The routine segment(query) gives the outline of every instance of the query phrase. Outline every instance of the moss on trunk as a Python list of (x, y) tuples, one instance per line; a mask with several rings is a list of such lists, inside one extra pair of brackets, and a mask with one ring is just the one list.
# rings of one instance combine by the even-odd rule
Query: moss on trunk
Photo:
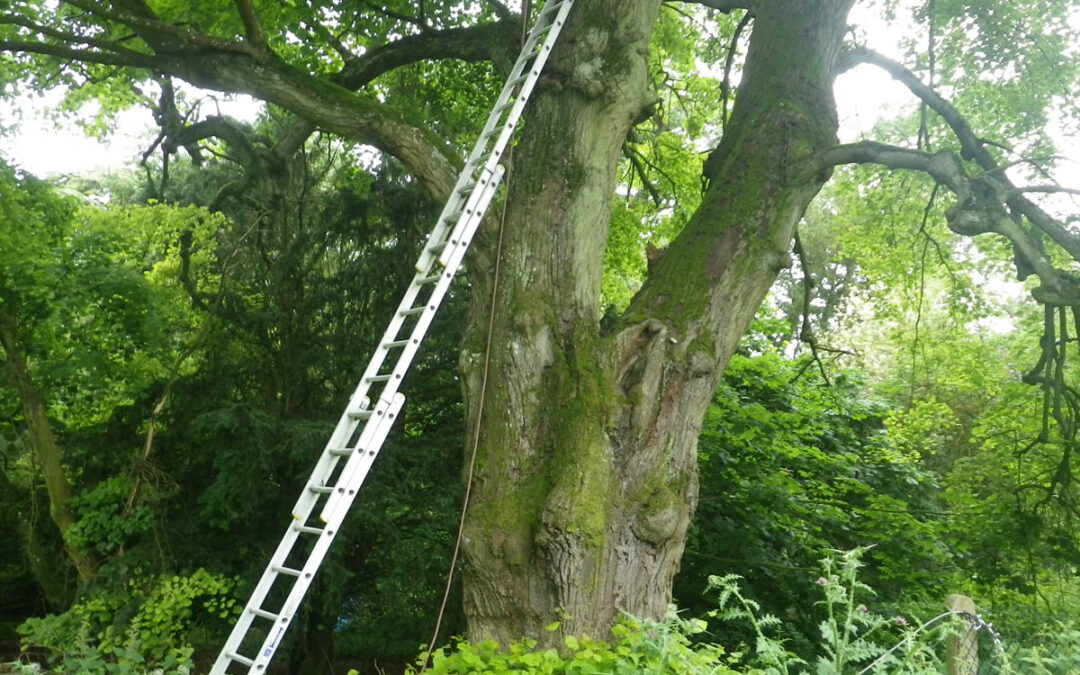
[[(562, 633), (605, 634), (618, 610), (656, 617), (666, 610), (697, 494), (696, 441), (705, 411), (728, 359), (780, 269), (786, 265), (793, 228), (826, 177), (794, 178), (786, 168), (812, 150), (834, 142), (836, 121), (831, 94), (833, 70), (851, 0), (780, 0), (759, 4), (745, 77), (725, 137), (707, 165), (710, 187), (699, 210), (662, 257), (612, 333), (599, 330), (599, 290), (610, 203), (620, 151), (634, 118), (650, 101), (644, 51), (659, 7), (655, 1), (579, 0), (530, 107), (511, 182), (489, 384), (480, 431), (480, 462), (466, 534), (465, 608), (473, 638), (506, 641), (525, 635), (558, 645)], [(493, 232), (484, 234), (472, 266), (476, 294), (463, 363), (469, 419), (478, 411), (480, 354), (488, 323)], [(559, 617), (561, 631), (547, 634), (541, 628)]]

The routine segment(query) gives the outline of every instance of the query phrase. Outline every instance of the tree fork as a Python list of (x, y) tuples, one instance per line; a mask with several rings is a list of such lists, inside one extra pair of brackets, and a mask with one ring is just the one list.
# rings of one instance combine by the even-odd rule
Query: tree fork
[[(611, 334), (599, 328), (600, 277), (619, 152), (638, 111), (650, 101), (645, 55), (659, 3), (578, 0), (528, 112), (510, 191), (491, 368), (502, 376), (489, 383), (471, 511), (465, 528), (465, 607), (472, 639), (495, 638), (504, 644), (524, 634), (555, 645), (563, 634), (605, 635), (619, 610), (657, 618), (666, 610), (697, 494), (696, 440), (703, 417), (727, 361), (780, 269), (789, 264), (793, 228), (828, 176), (828, 170), (808, 176), (788, 169), (812, 152), (835, 143), (836, 117), (831, 88), (851, 0), (751, 2), (756, 19), (744, 79), (726, 133), (708, 166), (711, 185), (700, 210), (666, 252)], [(480, 351), (488, 314), (490, 242), (480, 237), (472, 264), (475, 296), (462, 362), (469, 419), (475, 419)], [(545, 633), (542, 626), (561, 618), (560, 632)]]

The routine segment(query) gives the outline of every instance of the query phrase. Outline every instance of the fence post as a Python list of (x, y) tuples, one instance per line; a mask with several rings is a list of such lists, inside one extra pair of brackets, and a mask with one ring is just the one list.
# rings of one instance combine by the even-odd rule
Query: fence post
[[(947, 640), (946, 669), (947, 675), (976, 675), (978, 669), (977, 628), (969, 619), (962, 633), (948, 636)], [(946, 606), (950, 611), (964, 613), (972, 616), (976, 616), (976, 608), (972, 599), (966, 596), (958, 594), (952, 594), (947, 597)]]

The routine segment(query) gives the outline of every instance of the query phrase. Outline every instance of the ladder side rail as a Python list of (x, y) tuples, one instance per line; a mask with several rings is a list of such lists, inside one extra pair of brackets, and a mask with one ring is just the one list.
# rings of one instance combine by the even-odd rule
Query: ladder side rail
[[(404, 377), (438, 310), (463, 260), (464, 249), (458, 248), (460, 255), (456, 255), (443, 270), (439, 280), (432, 291), (425, 311), (421, 313), (413, 327), (408, 343), (402, 350), (394, 369), (392, 381), (396, 388)], [(505, 173), (505, 169), (500, 165), (495, 168), (490, 181), (484, 190), (479, 194), (477, 208), (467, 220), (477, 223), (482, 219)]]
[(491, 154), (479, 172), (480, 177), (471, 191), (467, 202), (446, 241), (438, 255), (438, 262), (444, 269), (450, 252), (463, 245), (463, 233), (469, 230), (469, 222), (479, 222), (487, 208), (487, 204), (490, 200), (485, 200), (485, 194), (496, 189), (502, 178), (503, 167), (496, 162), (501, 155)]
[[(461, 208), (460, 191), (475, 180), (476, 169), (480, 167), (484, 156), (497, 149), (500, 155), (506, 144), (490, 147), (488, 142), (497, 127), (503, 124), (503, 115), (511, 99), (521, 101), (521, 94), (517, 91), (523, 73), (528, 69), (539, 72), (574, 0), (564, 0), (564, 3), (552, 3), (545, 7), (534, 26), (493, 107), (470, 153), (455, 185), (450, 199), (444, 207), (436, 226), (417, 264), (417, 269), (426, 271), (435, 255), (428, 248), (441, 245), (445, 241), (449, 223)], [(553, 7), (558, 7), (557, 16), (549, 23), (541, 23)], [(545, 45), (536, 51), (536, 43), (546, 35)], [(532, 77), (524, 81), (529, 85), (525, 97), (532, 91)], [(510, 124), (515, 125), (520, 113), (520, 109)], [(538, 67), (535, 59), (540, 59)]]
[(352, 418), (352, 413), (366, 408), (353, 409), (351, 405), (339, 419), (324, 449), (321, 454), (291, 512), (293, 518), (300, 518), (309, 510), (317, 498), (310, 488), (323, 486), (327, 486), (327, 481), (340, 459), (336, 451), (346, 448), (346, 444), (355, 432), (359, 420)]
[[(343, 508), (337, 509), (316, 542), (279, 613), (279, 618), (276, 622), (277, 629), (269, 632), (248, 672), (257, 673), (263, 672), (279, 646), (282, 638), (321, 564), (340, 528), (356, 493), (355, 489), (352, 494), (343, 498)], [(378, 406), (383, 414), (371, 419), (376, 423), (368, 426), (374, 427), (370, 442), (377, 451), (382, 445), (404, 402), (404, 395), (398, 394), (390, 401), (381, 400)]]
[[(545, 41), (537, 51), (529, 54), (528, 60), (523, 56), (515, 67), (516, 77), (512, 74), (498, 100), (504, 104), (509, 103), (512, 94), (513, 102), (503, 122), (498, 103), (489, 119), (481, 138), (494, 133), (495, 127), (501, 124), (501, 131), (487, 155), (482, 171), (492, 173), (500, 162), (545, 64), (573, 3), (573, 0), (565, 0), (559, 8), (550, 25), (546, 26), (547, 34)], [(479, 221), (471, 221), (466, 219), (460, 221), (449, 237), (450, 245), (444, 247), (439, 255), (439, 262), (445, 266), (450, 257), (452, 248), (467, 247), (467, 242)], [(520, 79), (526, 63), (530, 73), (519, 83), (511, 85), (515, 79)], [(467, 226), (470, 222), (475, 226), (468, 230), (463, 225)], [(474, 153), (478, 152), (481, 147), (479, 143)], [(517, 94), (512, 92), (520, 85)], [(534, 26), (533, 32), (540, 26)]]
[[(259, 661), (257, 657), (253, 659), (239, 655), (240, 645), (250, 628), (258, 611), (263, 611), (263, 603), (280, 574), (277, 570), (284, 566), (301, 533), (295, 526), (306, 521), (306, 517), (297, 520), (294, 513), (294, 520), (290, 523), (255, 588), (252, 592), (213, 667), (212, 673), (223, 672), (238, 655), (244, 660)], [(379, 429), (392, 415), (396, 416), (397, 412), (393, 407), (394, 403), (380, 401), (361, 433), (366, 434), (369, 439), (378, 437)], [(284, 607), (278, 614), (290, 619), (292, 614), (286, 615)], [(256, 672), (253, 663), (249, 672)], [(308, 563), (313, 555), (309, 554)], [(392, 421), (386, 427), (387, 432)], [(268, 642), (272, 635), (268, 635)]]
[(215, 673), (224, 673), (233, 657), (239, 654), (240, 645), (250, 629), (256, 615), (251, 610), (260, 609), (278, 575), (273, 568), (283, 566), (300, 533), (293, 528), (293, 522), (290, 522), (286, 532), (245, 605), (210, 672)]
[[(366, 396), (375, 377), (379, 375), (389, 352), (385, 345), (397, 340), (406, 321), (406, 313), (413, 308), (421, 289), (427, 285), (424, 280), (430, 278), (425, 272), (417, 270), (380, 341), (376, 351), (364, 372), (353, 396)], [(496, 166), (469, 195), (465, 208), (460, 215), (454, 229), (461, 229), (461, 222), (480, 220), (500, 182), (504, 172), (503, 166)], [(391, 377), (385, 384), (379, 395), (384, 398), (391, 398), (400, 385), (410, 361), (406, 361), (404, 369), (396, 365), (391, 372)], [(436, 312), (441, 301), (441, 293), (436, 301), (433, 294), (426, 299), (424, 312)], [(409, 339), (423, 338), (423, 333), (418, 335), (414, 330)], [(440, 281), (447, 276), (445, 267), (439, 274)], [(401, 355), (397, 363), (401, 363)]]
[[(275, 568), (283, 566), (299, 535), (291, 521), (285, 534), (280, 541), (257, 584), (250, 595), (242, 613), (226, 641), (218, 660), (223, 668), (228, 666), (228, 659), (221, 663), (227, 653), (236, 653), (254, 618), (251, 609), (260, 609), (277, 576)], [(319, 498), (308, 489), (311, 485), (323, 484), (339, 458), (330, 452), (334, 448), (343, 447), (355, 430), (357, 422), (349, 416), (349, 409), (342, 416), (317, 464), (291, 512), (294, 520), (305, 520)]]
[[(232, 660), (250, 666), (250, 674), (262, 671), (278, 647), (285, 628), (268, 634), (256, 660), (236, 653), (256, 616), (280, 619), (286, 626), (298, 606), (385, 439), (404, 398), (397, 391), (462, 261), (470, 240), (496, 192), (504, 171), (500, 160), (574, 0), (548, 3), (541, 11), (511, 73), (418, 260), (417, 273), (405, 293), (310, 478), (294, 508), (293, 519), (210, 673), (223, 674)], [(276, 579), (284, 572), (297, 577), (279, 616), (261, 608)], [(319, 535), (301, 573), (296, 570), (281, 570), (301, 532)], [(367, 421), (333, 486), (327, 486), (343, 450), (356, 431), (360, 411), (368, 411)], [(304, 526), (327, 487), (333, 487), (323, 511), (328, 523), (326, 528)], [(402, 349), (389, 375), (379, 375), (391, 348)], [(371, 385), (377, 381), (386, 381), (376, 398), (376, 409), (367, 410)], [(418, 316), (407, 341), (398, 337), (409, 317)], [(434, 281), (435, 286), (422, 306), (415, 305), (422, 289)], [(436, 277), (428, 267), (437, 255), (444, 268)], [(385, 416), (378, 414), (392, 408), (393, 412)], [(545, 42), (537, 49), (541, 37)]]
[[(365, 423), (351, 449), (345, 464), (323, 506), (319, 519), (324, 523), (329, 522), (333, 509), (333, 505), (344, 497), (349, 483), (346, 477), (352, 473), (357, 462), (367, 453), (372, 451), (376, 453), (381, 449), (381, 440), (377, 446), (374, 439), (387, 435), (380, 429), (387, 419), (388, 410), (396, 400), (397, 393), (396, 389), (392, 392), (386, 392), (386, 396), (380, 396), (373, 410), (373, 414)], [(304, 523), (311, 513), (310, 509), (304, 516)]]
[(403, 311), (412, 308), (423, 286), (419, 281), (422, 277), (421, 273), (417, 273), (407, 288), (402, 299), (389, 322), (372, 355), (364, 371), (354, 392), (352, 397), (366, 398), (372, 383), (372, 378), (377, 376), (389, 354), (389, 350), (383, 346), (395, 340), (408, 317), (403, 315)]
[[(397, 391), (434, 319), (435, 315), (451, 285), (462, 260), (462, 255), (457, 255), (442, 273), (414, 327), (394, 366), (390, 379), (380, 396), (385, 398), (397, 395)], [(358, 451), (350, 455), (337, 483), (346, 486), (330, 495), (320, 515), (322, 521), (329, 521), (337, 509), (342, 508), (342, 504), (351, 503), (353, 490), (359, 488), (366, 476), (371, 464), (381, 447), (371, 448), (366, 453), (363, 443), (357, 443)], [(471, 217), (477, 223), (481, 220), (504, 174), (504, 168), (499, 165), (481, 200), (478, 211)], [(349, 501), (343, 501), (347, 495)]]

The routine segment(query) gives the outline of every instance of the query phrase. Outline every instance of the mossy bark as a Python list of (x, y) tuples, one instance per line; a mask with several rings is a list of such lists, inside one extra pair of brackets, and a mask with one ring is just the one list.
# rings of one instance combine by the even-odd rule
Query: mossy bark
[[(599, 310), (601, 267), (619, 154), (629, 129), (651, 102), (645, 56), (659, 1), (578, 0), (530, 106), (511, 177), (490, 357), (473, 494), (465, 535), (465, 605), (471, 637), (507, 641), (525, 635), (556, 644), (561, 633), (604, 635), (619, 610), (656, 617), (666, 610), (697, 494), (696, 441), (706, 409), (732, 351), (788, 256), (793, 227), (828, 176), (797, 177), (786, 168), (806, 154), (835, 141), (836, 118), (831, 87), (850, 0), (774, 0), (754, 4), (755, 29), (743, 80), (725, 137), (706, 165), (710, 185), (701, 208), (660, 260), (614, 331), (601, 332)], [(470, 424), (474, 424), (479, 410), (496, 236), (492, 230), (481, 236), (471, 264), (476, 295), (462, 362)], [(545, 633), (542, 627), (560, 618), (561, 631)]]

